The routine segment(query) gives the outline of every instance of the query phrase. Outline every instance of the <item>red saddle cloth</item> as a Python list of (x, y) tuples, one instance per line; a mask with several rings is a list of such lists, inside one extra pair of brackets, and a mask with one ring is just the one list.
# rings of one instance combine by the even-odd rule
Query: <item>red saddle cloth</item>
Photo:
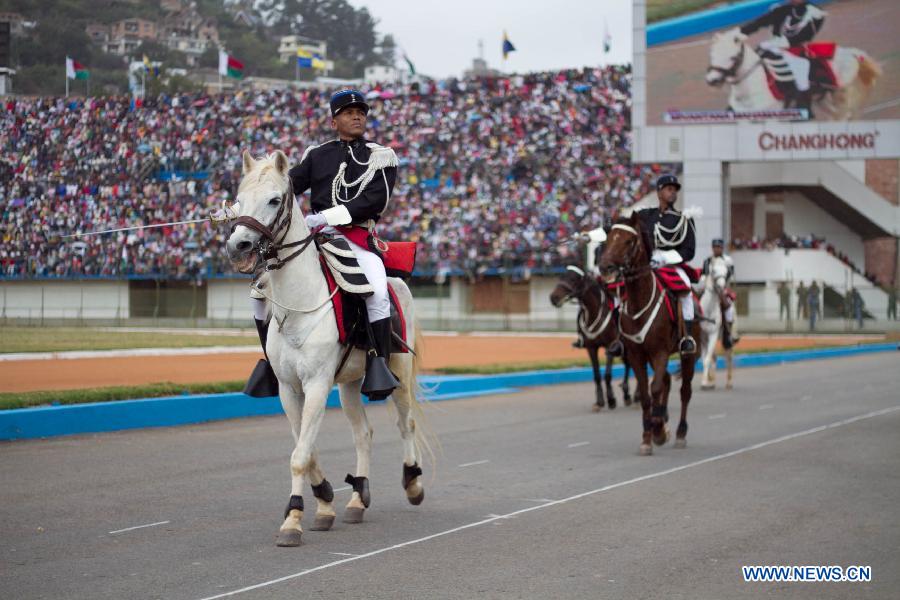
[(414, 270), (416, 253), (416, 242), (388, 242), (375, 238), (369, 230), (363, 227), (350, 225), (336, 227), (347, 239), (362, 248), (368, 249), (379, 254), (384, 262), (386, 273), (389, 277), (409, 278)]
[[(350, 338), (355, 329), (354, 325), (360, 322), (363, 317), (361, 313), (365, 308), (363, 299), (347, 294), (342, 290), (334, 291), (338, 287), (324, 257), (320, 256), (320, 265), (327, 281), (329, 294), (333, 294), (331, 298), (339, 336), (340, 344), (354, 343), (362, 348), (368, 344), (364, 336)], [(406, 333), (406, 320), (400, 304), (390, 280), (387, 287), (391, 303), (391, 310), (392, 330), (402, 339), (405, 344), (409, 344)], [(405, 353), (409, 350), (394, 339), (392, 353)]]

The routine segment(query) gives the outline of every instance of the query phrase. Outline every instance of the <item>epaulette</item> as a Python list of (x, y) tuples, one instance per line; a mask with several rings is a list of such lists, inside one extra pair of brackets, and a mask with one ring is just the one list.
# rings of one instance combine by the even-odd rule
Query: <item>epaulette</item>
[(389, 167), (397, 167), (399, 163), (397, 156), (392, 148), (386, 147), (373, 142), (370, 142), (365, 145), (370, 149), (370, 155), (368, 163), (370, 168), (379, 169), (383, 169)]

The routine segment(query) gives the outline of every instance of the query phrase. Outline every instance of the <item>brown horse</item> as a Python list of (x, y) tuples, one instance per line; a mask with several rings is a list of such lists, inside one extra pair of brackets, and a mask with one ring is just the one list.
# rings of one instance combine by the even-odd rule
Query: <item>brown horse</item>
[[(628, 218), (619, 219), (610, 231), (599, 267), (606, 284), (623, 279), (625, 299), (620, 310), (620, 328), (628, 359), (637, 380), (636, 396), (640, 399), (643, 411), (643, 432), (640, 455), (652, 455), (651, 439), (655, 445), (664, 445), (669, 439), (667, 402), (672, 379), (667, 370), (669, 356), (678, 351), (679, 332), (683, 327), (683, 320), (679, 310), (676, 323), (670, 318), (666, 304), (678, 306), (672, 297), (667, 301), (665, 292), (650, 266), (649, 236), (644, 236), (638, 215), (634, 213)], [(696, 356), (692, 354), (681, 357), (681, 417), (676, 434), (675, 448), (686, 448), (687, 410), (692, 393), (691, 384), (694, 372)], [(691, 334), (698, 340), (700, 333), (699, 320), (694, 320)], [(647, 362), (653, 370), (653, 381), (648, 390)]]
[[(612, 366), (613, 358), (607, 351), (606, 356), (605, 376), (601, 378), (598, 353), (601, 347), (605, 349), (618, 337), (618, 329), (616, 320), (610, 307), (605, 289), (593, 276), (586, 274), (582, 268), (570, 264), (566, 269), (550, 296), (551, 303), (558, 308), (562, 307), (566, 302), (574, 300), (579, 303), (577, 326), (592, 364), (596, 398), (592, 408), (596, 412), (602, 409), (605, 404), (603, 386), (605, 381), (609, 409), (616, 408), (616, 400), (612, 387)], [(627, 360), (623, 357), (625, 371), (622, 385), (625, 406), (632, 404), (628, 385), (629, 367)]]

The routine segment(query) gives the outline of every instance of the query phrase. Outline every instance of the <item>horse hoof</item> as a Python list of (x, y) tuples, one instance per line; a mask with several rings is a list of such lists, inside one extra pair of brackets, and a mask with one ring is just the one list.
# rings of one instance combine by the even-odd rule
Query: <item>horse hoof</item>
[(674, 444), (674, 448), (679, 449), (683, 449), (687, 446), (685, 438), (679, 438), (675, 440)]
[(591, 412), (599, 412), (604, 408), (598, 404), (591, 404)]
[(639, 456), (649, 456), (653, 454), (653, 450), (651, 445), (647, 444), (641, 444), (639, 450)]
[(715, 386), (714, 384), (702, 384), (701, 386), (701, 390), (706, 391), (712, 390), (716, 387)]
[(632, 401), (630, 397), (625, 397), (624, 399), (624, 403), (626, 407), (632, 405)]
[(295, 530), (288, 530), (284, 531), (279, 531), (276, 541), (276, 546), (281, 547), (296, 547), (301, 545), (301, 538), (302, 532)]
[(616, 408), (616, 404), (615, 401), (610, 401), (608, 404), (608, 406), (610, 410), (614, 410)]
[(310, 529), (313, 531), (326, 531), (330, 530), (333, 524), (335, 519), (335, 515), (316, 515), (314, 523)]
[(732, 390), (733, 388), (733, 384), (729, 383), (725, 386), (726, 391), (727, 390)]
[(408, 500), (411, 504), (416, 506), (420, 505), (423, 501), (425, 496), (424, 488), (422, 488), (419, 494), (413, 497), (408, 496)]
[(654, 435), (653, 439), (653, 443), (658, 446), (663, 446), (669, 440), (670, 434), (668, 427), (664, 426), (663, 430), (658, 434)]
[(363, 517), (365, 509), (361, 508), (353, 507), (349, 507), (345, 509), (343, 520), (344, 523), (353, 524), (363, 523)]

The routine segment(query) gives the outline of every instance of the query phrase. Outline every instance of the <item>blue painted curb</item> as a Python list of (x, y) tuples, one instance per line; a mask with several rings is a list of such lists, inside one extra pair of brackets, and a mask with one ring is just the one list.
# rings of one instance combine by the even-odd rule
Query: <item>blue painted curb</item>
[[(112, 431), (139, 428), (183, 425), (226, 419), (281, 414), (282, 410), (278, 398), (252, 398), (240, 393), (192, 395), (147, 399), (39, 407), (0, 411), (0, 440), (9, 440)], [(592, 381), (592, 369), (584, 367), (557, 370), (535, 371), (487, 375), (423, 376), (420, 381), (428, 401), (437, 401), (516, 392), (519, 388)], [(895, 342), (846, 347), (736, 355), (734, 367), (755, 367), (790, 363), (798, 361), (840, 357), (899, 350)], [(327, 407), (340, 407), (336, 388), (328, 396)], [(613, 368), (613, 377), (621, 377), (625, 368), (620, 363)], [(677, 360), (669, 362), (671, 370), (677, 367)], [(719, 359), (719, 367), (724, 368), (724, 359)]]
[[(768, 11), (778, 1), (772, 0), (750, 0), (746, 2), (727, 5), (646, 25), (646, 43), (648, 47), (711, 31), (722, 30), (740, 24), (746, 23)], [(818, 5), (824, 4), (831, 0), (819, 0), (812, 3)]]

